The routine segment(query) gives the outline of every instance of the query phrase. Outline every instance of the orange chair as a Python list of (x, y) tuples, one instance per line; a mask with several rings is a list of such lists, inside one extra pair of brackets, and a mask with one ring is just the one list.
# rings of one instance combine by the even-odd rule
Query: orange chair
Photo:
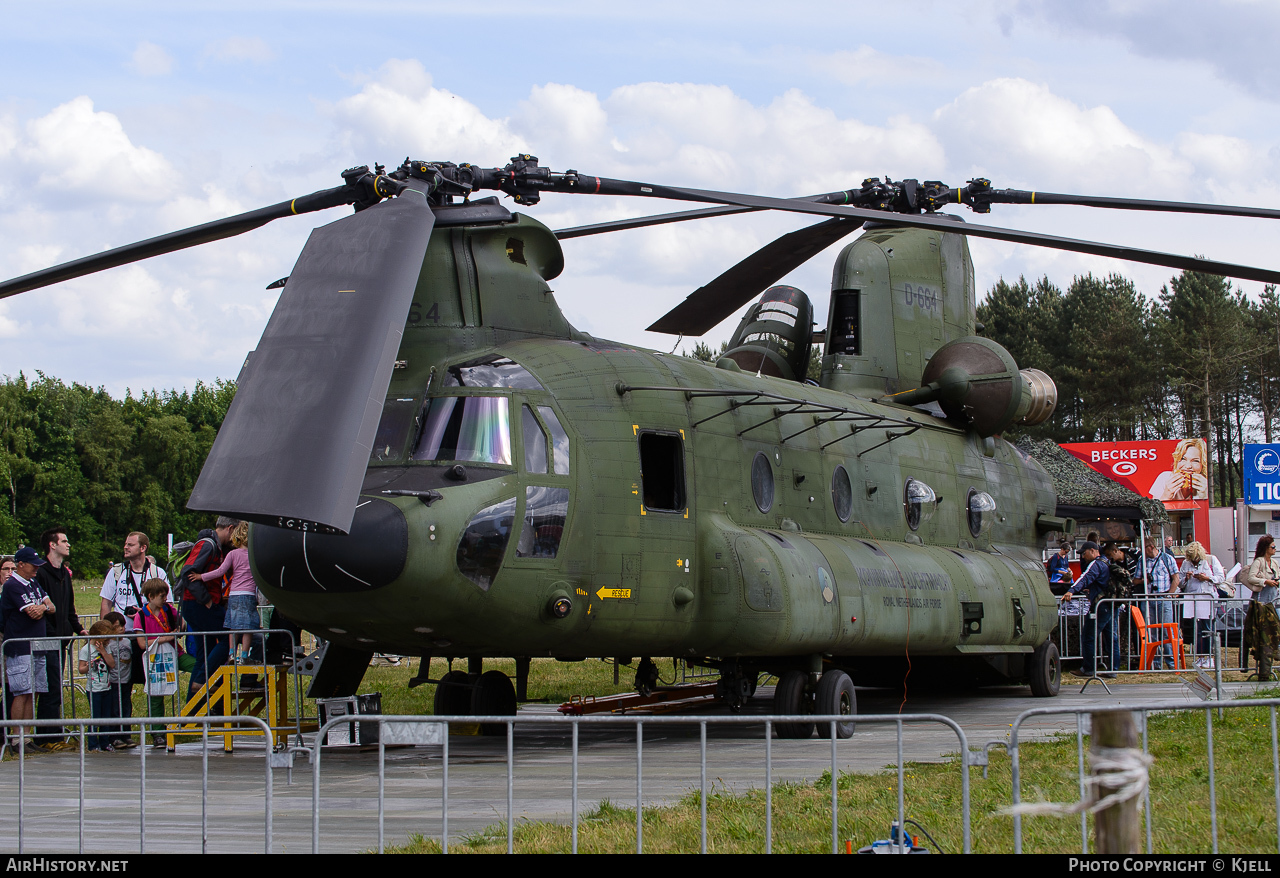
[[(1171, 646), (1174, 658), (1175, 670), (1186, 670), (1183, 655), (1183, 642), (1179, 625), (1175, 622), (1148, 624), (1136, 603), (1131, 603), (1130, 608), (1133, 621), (1139, 632), (1141, 644), (1140, 670), (1151, 670), (1153, 659), (1159, 647), (1163, 645)], [(1153, 640), (1153, 636), (1163, 633), (1165, 639)]]

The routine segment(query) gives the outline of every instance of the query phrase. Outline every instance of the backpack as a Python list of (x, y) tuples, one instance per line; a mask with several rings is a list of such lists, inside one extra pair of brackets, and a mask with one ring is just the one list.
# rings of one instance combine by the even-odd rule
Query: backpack
[(1107, 585), (1102, 589), (1104, 598), (1128, 598), (1132, 596), (1132, 575), (1123, 562), (1116, 562), (1108, 559), (1109, 576)]
[[(222, 563), (220, 548), (213, 539), (206, 537), (194, 542), (186, 541), (174, 545), (168, 570), (171, 581), (181, 588), (182, 594), (186, 594), (187, 574), (193, 572), (192, 566), (200, 551), (201, 543), (207, 542), (213, 546), (214, 553), (211, 557), (209, 569), (214, 569)], [(214, 604), (224, 603), (226, 591), (229, 585), (230, 572), (221, 579), (203, 583)], [(181, 600), (181, 594), (175, 591), (175, 597)]]

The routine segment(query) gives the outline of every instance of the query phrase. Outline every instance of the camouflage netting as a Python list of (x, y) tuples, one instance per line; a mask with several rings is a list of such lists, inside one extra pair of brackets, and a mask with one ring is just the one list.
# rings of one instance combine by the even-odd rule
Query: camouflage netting
[(1017, 447), (1037, 461), (1052, 478), (1060, 505), (1101, 508), (1112, 507), (1136, 507), (1141, 510), (1144, 520), (1157, 523), (1169, 521), (1164, 505), (1157, 500), (1140, 496), (1126, 487), (1103, 476), (1051, 441), (1023, 436), (1016, 441)]

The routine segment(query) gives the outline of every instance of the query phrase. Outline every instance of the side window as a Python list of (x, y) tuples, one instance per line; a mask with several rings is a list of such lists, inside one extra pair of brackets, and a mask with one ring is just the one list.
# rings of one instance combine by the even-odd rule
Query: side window
[(516, 555), (522, 558), (555, 558), (560, 544), (567, 515), (569, 489), (543, 486), (531, 486), (526, 489), (525, 512), (520, 536), (517, 542)]
[(687, 505), (686, 498), (683, 444), (680, 435), (673, 434), (645, 432), (640, 434), (639, 441), (644, 507), (648, 510), (676, 512), (683, 512)]
[(371, 452), (370, 461), (377, 462), (401, 459), (409, 434), (418, 428), (418, 407), (413, 398), (390, 398), (385, 403)]
[(523, 437), (525, 470), (529, 473), (543, 474), (547, 473), (547, 447), (546, 436), (529, 406), (522, 404), (522, 429)]
[(547, 406), (538, 406), (539, 411), (551, 434), (553, 459), (553, 472), (558, 475), (568, 475), (570, 471), (569, 462), (569, 439), (555, 414), (554, 410)]

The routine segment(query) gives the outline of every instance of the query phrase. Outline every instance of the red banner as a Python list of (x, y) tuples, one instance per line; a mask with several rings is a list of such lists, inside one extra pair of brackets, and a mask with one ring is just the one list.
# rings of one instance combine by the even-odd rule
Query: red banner
[(1170, 509), (1190, 509), (1198, 505), (1195, 501), (1208, 500), (1207, 455), (1205, 439), (1194, 439), (1062, 444), (1062, 448), (1096, 471), (1142, 495), (1160, 500)]

